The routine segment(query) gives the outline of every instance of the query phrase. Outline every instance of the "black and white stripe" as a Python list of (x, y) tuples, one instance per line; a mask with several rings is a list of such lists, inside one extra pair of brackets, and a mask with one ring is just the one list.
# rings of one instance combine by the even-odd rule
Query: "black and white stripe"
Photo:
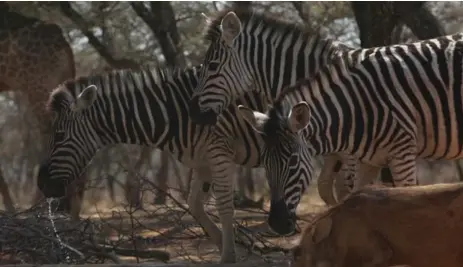
[[(267, 168), (287, 168), (293, 165), (300, 168), (301, 163), (293, 164), (290, 157), (298, 152), (288, 153), (288, 149), (305, 146), (304, 154), (321, 155), (335, 153), (344, 153), (350, 157), (348, 163), (354, 173), (359, 166), (366, 166), (370, 169), (361, 173), (357, 172), (358, 181), (362, 183), (379, 172), (380, 167), (389, 166), (393, 175), (394, 184), (398, 186), (409, 186), (417, 184), (416, 169), (416, 158), (432, 160), (445, 159), (449, 160), (463, 157), (463, 83), (462, 79), (463, 67), (463, 34), (456, 34), (414, 43), (375, 48), (359, 63), (351, 64), (339, 61), (326, 66), (311, 79), (304, 80), (294, 86), (286, 88), (267, 115), (241, 108), (253, 126), (265, 136), (264, 140), (273, 140), (266, 145), (277, 147), (269, 157), (276, 158)], [(282, 177), (280, 182), (293, 183), (293, 176)], [(255, 123), (255, 117), (260, 117), (261, 125)], [(280, 144), (280, 140), (292, 140), (292, 142)], [(368, 171), (371, 176), (361, 177)], [(312, 165), (309, 161), (303, 164)]]
[[(270, 103), (278, 97), (284, 87), (294, 84), (301, 79), (311, 77), (327, 64), (340, 60), (356, 64), (373, 51), (372, 49), (355, 50), (333, 40), (321, 38), (321, 36), (308, 31), (301, 26), (275, 19), (263, 14), (240, 10), (220, 12), (213, 20), (208, 21), (209, 26), (206, 37), (210, 44), (206, 54), (198, 85), (195, 89), (195, 93), (190, 102), (192, 119), (196, 122), (208, 125), (215, 124), (218, 115), (239, 96), (251, 91), (262, 92)], [(336, 158), (347, 163), (346, 155), (338, 154), (325, 158), (325, 165), (332, 170), (323, 169), (318, 180), (320, 197), (329, 204), (336, 203), (330, 185), (336, 171), (332, 166), (338, 166)], [(339, 175), (350, 168), (344, 164)]]
[[(54, 114), (53, 127), (53, 136), (50, 140), (48, 158), (41, 166), (38, 177), (38, 186), (47, 197), (61, 197), (65, 192), (66, 185), (80, 176), (97, 151), (110, 144), (136, 144), (155, 147), (171, 152), (182, 162), (199, 173), (193, 181), (188, 202), (191, 212), (216, 243), (222, 247), (222, 262), (235, 262), (233, 219), (234, 212), (233, 201), (233, 179), (234, 167), (238, 164), (254, 167), (260, 166), (263, 141), (241, 117), (236, 115), (237, 107), (231, 107), (224, 112), (216, 126), (207, 126), (195, 124), (190, 120), (188, 102), (198, 81), (198, 67), (172, 73), (153, 68), (147, 68), (139, 71), (119, 70), (66, 82), (53, 92), (50, 98), (49, 107)], [(210, 190), (203, 191), (210, 186), (213, 189), (223, 231), (223, 238), (219, 229), (204, 211), (203, 202)], [(266, 102), (256, 95), (243, 96), (241, 101), (260, 110), (266, 110)]]

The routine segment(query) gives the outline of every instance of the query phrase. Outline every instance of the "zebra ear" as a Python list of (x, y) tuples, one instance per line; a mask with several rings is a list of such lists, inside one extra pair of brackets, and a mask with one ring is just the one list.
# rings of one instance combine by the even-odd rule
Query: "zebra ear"
[(241, 33), (242, 29), (242, 25), (240, 20), (237, 15), (233, 12), (228, 12), (224, 17), (221, 22), (221, 37), (228, 46), (232, 45), (235, 38)]
[(288, 117), (289, 127), (290, 128), (292, 132), (296, 133), (302, 130), (308, 126), (310, 117), (310, 110), (308, 105), (307, 102), (303, 101), (293, 106)]
[(263, 128), (264, 125), (268, 118), (268, 116), (267, 115), (253, 110), (242, 105), (239, 105), (238, 108), (239, 112), (243, 117), (247, 123), (249, 123), (254, 130), (259, 133), (262, 134), (264, 133)]
[(71, 110), (77, 112), (88, 108), (93, 104), (97, 97), (97, 87), (94, 85), (90, 85), (81, 92), (77, 97), (75, 101), (71, 105)]

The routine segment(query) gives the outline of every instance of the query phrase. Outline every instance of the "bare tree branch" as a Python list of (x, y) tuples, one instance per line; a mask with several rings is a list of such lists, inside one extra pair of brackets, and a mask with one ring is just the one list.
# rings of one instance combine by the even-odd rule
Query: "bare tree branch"
[(90, 29), (90, 27), (86, 20), (76, 11), (72, 7), (69, 2), (61, 1), (59, 5), (61, 13), (73, 22), (79, 29), (88, 39), (89, 42), (106, 62), (110, 65), (115, 68), (130, 68), (135, 69), (139, 68), (139, 64), (132, 60), (128, 59), (118, 59), (113, 56), (110, 52), (108, 48), (104, 45), (100, 41), (93, 33)]
[(306, 12), (305, 11), (303, 5), (307, 2), (297, 1), (292, 1), (291, 3), (298, 13), (298, 14), (300, 17), (304, 22), (304, 23), (308, 23), (309, 21), (309, 14)]
[(160, 45), (162, 52), (166, 59), (166, 64), (171, 67), (176, 66), (182, 67), (185, 66), (185, 58), (183, 54), (183, 50), (180, 44), (180, 36), (178, 32), (174, 11), (170, 2), (161, 2), (156, 1), (150, 3), (151, 10), (148, 9), (144, 2), (130, 2), (130, 4), (136, 13), (148, 26), (156, 37)]

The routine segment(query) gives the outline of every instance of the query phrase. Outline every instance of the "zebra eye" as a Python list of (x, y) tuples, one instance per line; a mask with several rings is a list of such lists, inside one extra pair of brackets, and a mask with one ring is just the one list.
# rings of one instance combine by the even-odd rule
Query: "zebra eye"
[(217, 62), (210, 62), (208, 68), (209, 66), (209, 70), (214, 71), (216, 71), (219, 67), (219, 63)]
[(289, 166), (293, 166), (297, 164), (298, 162), (298, 157), (296, 156), (291, 156), (288, 163)]
[(62, 142), (65, 138), (65, 132), (63, 131), (56, 131), (55, 136), (55, 142)]

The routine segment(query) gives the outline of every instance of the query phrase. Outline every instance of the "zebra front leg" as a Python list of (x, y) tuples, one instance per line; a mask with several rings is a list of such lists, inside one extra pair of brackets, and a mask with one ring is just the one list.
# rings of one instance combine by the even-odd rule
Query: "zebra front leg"
[(216, 205), (219, 215), (222, 228), (222, 244), (221, 263), (235, 263), (236, 261), (235, 234), (233, 225), (234, 215), (234, 207), (233, 198), (234, 182), (231, 176), (232, 173), (235, 169), (235, 164), (227, 159), (216, 158), (212, 164), (213, 184), (212, 188), (216, 199)]
[[(190, 192), (188, 200), (189, 209), (192, 215), (197, 221), (204, 229), (211, 239), (218, 247), (222, 252), (222, 235), (220, 230), (217, 226), (206, 213), (204, 207), (206, 201), (211, 192), (211, 182), (210, 184), (211, 178), (209, 169), (202, 168), (200, 171), (199, 169), (197, 175), (193, 175)], [(202, 179), (198, 179), (199, 175)]]

